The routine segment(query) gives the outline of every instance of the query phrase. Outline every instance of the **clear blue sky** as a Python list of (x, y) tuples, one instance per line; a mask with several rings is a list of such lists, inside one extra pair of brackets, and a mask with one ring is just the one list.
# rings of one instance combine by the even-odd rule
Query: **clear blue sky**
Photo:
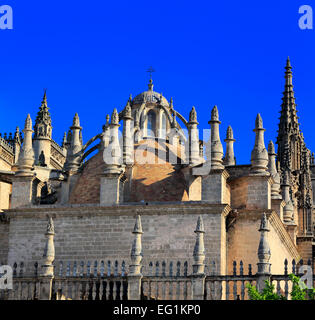
[(223, 143), (227, 126), (232, 125), (236, 139), (235, 148), (237, 163), (249, 163), (254, 141), (253, 131), (256, 114), (260, 111), (266, 128), (265, 141), (275, 140), (284, 81), (284, 68), (286, 59), (289, 55), (293, 66), (295, 89), (301, 125), (308, 148), (315, 151), (314, 112), (315, 102), (315, 30), (300, 30), (298, 26), (299, 6), (307, 4), (315, 6), (315, 1), (294, 0), (260, 1), (125, 1), (20, 1), (0, 0), (0, 4), (12, 5), (14, 13), (14, 30), (0, 30), (1, 58), (0, 85), (0, 132), (14, 132), (15, 126), (23, 127), (25, 117), (29, 112), (34, 122), (43, 94), (43, 88), (47, 88), (48, 102), (53, 120), (53, 138), (60, 143), (64, 132), (68, 130), (75, 112), (79, 113), (85, 141), (100, 132), (107, 113), (111, 113), (114, 107), (122, 110), (131, 92), (133, 96), (147, 89), (148, 75), (145, 70), (152, 65), (156, 70), (153, 76), (156, 91), (161, 92), (168, 99), (173, 96), (175, 109), (187, 117), (192, 106), (196, 106), (200, 128), (207, 128), (212, 107), (217, 103), (221, 122), (220, 131)]

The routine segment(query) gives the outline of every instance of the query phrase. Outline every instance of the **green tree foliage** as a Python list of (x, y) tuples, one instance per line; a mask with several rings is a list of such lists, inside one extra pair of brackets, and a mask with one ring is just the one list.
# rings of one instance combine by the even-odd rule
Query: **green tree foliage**
[[(256, 287), (250, 284), (246, 285), (250, 299), (251, 300), (286, 300), (286, 297), (283, 295), (278, 295), (275, 291), (275, 287), (270, 281), (266, 280), (265, 283), (265, 287), (261, 293), (257, 289)], [(290, 293), (291, 300), (315, 300), (315, 288), (308, 289), (303, 281), (301, 281), (299, 277), (295, 276), (294, 274), (290, 274), (289, 277), (292, 282), (292, 290)]]

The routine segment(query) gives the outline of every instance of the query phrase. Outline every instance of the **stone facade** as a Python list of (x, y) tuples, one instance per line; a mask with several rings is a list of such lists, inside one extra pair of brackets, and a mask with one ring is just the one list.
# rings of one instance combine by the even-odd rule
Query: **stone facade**
[[(232, 261), (237, 260), (253, 266), (253, 272), (257, 271), (257, 249), (260, 242), (268, 237), (271, 254), (271, 272), (281, 273), (284, 259), (312, 259), (313, 225), (313, 195), (315, 176), (314, 158), (306, 147), (297, 122), (290, 61), (288, 59), (285, 76), (286, 81), (279, 127), (277, 156), (272, 141), (265, 148), (263, 121), (259, 113), (253, 124), (254, 133), (256, 137), (252, 152), (248, 151), (251, 162), (247, 165), (237, 165), (234, 149), (235, 141), (232, 128), (228, 128), (225, 141), (227, 150), (224, 155), (220, 135), (219, 111), (216, 105), (212, 110), (209, 122), (211, 133), (209, 142), (199, 140), (197, 112), (193, 106), (188, 120), (176, 110), (172, 99), (168, 102), (166, 98), (153, 90), (153, 82), (151, 78), (148, 90), (128, 100), (126, 106), (106, 117), (106, 122), (100, 131), (84, 144), (79, 116), (75, 114), (72, 125), (59, 146), (52, 138), (52, 123), (48, 109), (46, 91), (33, 128), (30, 115), (26, 120), (22, 136), (17, 128), (15, 135), (0, 137), (0, 191), (0, 203), (2, 211), (0, 218), (0, 262), (12, 264), (23, 261), (27, 270), (31, 270), (34, 263), (42, 259), (43, 251), (51, 236), (49, 232), (44, 235), (47, 215), (54, 220), (55, 261), (117, 260), (124, 261), (134, 269), (138, 269), (139, 247), (132, 248), (134, 254), (130, 256), (130, 243), (142, 237), (142, 264), (145, 268), (150, 261), (189, 261), (189, 268), (195, 268), (194, 274), (199, 274), (204, 254), (206, 267), (214, 260), (220, 275), (232, 273)], [(135, 217), (141, 216), (142, 225), (133, 229)], [(265, 268), (269, 263), (262, 252), (261, 269)], [(46, 271), (50, 272), (52, 266), (47, 255)], [(263, 223), (268, 223), (269, 227), (262, 227), (259, 222), (263, 214)]]

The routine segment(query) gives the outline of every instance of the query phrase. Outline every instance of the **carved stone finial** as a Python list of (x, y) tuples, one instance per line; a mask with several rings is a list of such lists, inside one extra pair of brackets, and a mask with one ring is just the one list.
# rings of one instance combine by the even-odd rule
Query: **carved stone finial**
[(193, 274), (204, 274), (204, 270), (205, 266), (204, 264), (205, 256), (204, 239), (204, 235), (205, 231), (204, 230), (204, 226), (202, 216), (199, 216), (197, 221), (196, 230), (194, 231), (196, 234), (196, 240), (194, 248), (193, 256), (194, 260), (193, 270)]
[(229, 125), (227, 129), (226, 135), (226, 139), (230, 139), (228, 140), (233, 139), (234, 139), (233, 135), (233, 131), (231, 126)]
[(141, 275), (141, 271), (142, 251), (142, 245), (141, 238), (143, 233), (142, 230), (141, 219), (140, 215), (137, 215), (135, 225), (132, 233), (134, 234), (134, 238), (131, 251), (131, 256), (130, 275), (136, 276), (134, 275)]
[(118, 125), (119, 123), (119, 116), (116, 108), (115, 107), (112, 113), (111, 120), (111, 124), (114, 125)]
[(260, 224), (259, 232), (261, 233), (260, 238), (260, 240), (258, 250), (258, 257), (259, 261), (257, 265), (258, 267), (258, 274), (270, 274), (270, 263), (269, 263), (271, 255), (269, 243), (267, 237), (267, 232), (269, 232), (270, 231), (267, 218), (265, 213), (263, 213)]
[(260, 114), (258, 112), (255, 122), (255, 129), (263, 129), (263, 122)]
[(64, 149), (67, 144), (67, 134), (68, 133), (64, 132), (62, 143), (62, 146)]
[(197, 113), (194, 106), (193, 106), (190, 112), (189, 117), (189, 123), (197, 123)]
[(286, 67), (287, 69), (292, 68), (289, 56), (287, 58)]
[(256, 118), (255, 124), (255, 128), (253, 131), (256, 133), (255, 144), (251, 154), (251, 173), (257, 175), (268, 175), (267, 168), (268, 163), (269, 159), (268, 157), (268, 153), (265, 147), (264, 140), (264, 133), (265, 129), (263, 127), (263, 122), (261, 117), (259, 113)]
[(52, 217), (49, 217), (48, 223), (47, 226), (47, 230), (46, 234), (50, 234), (53, 235), (55, 234), (54, 225)]
[(276, 155), (275, 154), (275, 149), (274, 144), (272, 140), (270, 140), (268, 146), (268, 154)]
[(75, 115), (73, 119), (73, 127), (80, 127), (80, 122), (79, 118), (78, 113), (75, 113)]
[(214, 106), (211, 112), (211, 121), (210, 119), (209, 123), (211, 126), (211, 170), (215, 170), (219, 169), (220, 170), (224, 169), (223, 162), (223, 149), (222, 144), (220, 139), (219, 126), (222, 123), (219, 121), (219, 117), (218, 110), (217, 106)]
[(128, 101), (125, 107), (123, 114), (124, 114), (124, 118), (130, 118), (132, 117), (131, 112), (131, 107), (129, 101)]
[(211, 121), (219, 121), (219, 115), (217, 106), (215, 105), (212, 110), (211, 113)]
[(49, 217), (49, 218), (45, 235), (46, 237), (46, 242), (43, 257), (43, 261), (41, 273), (41, 276), (47, 276), (51, 277), (54, 275), (54, 271), (53, 262), (55, 259), (54, 234), (55, 235), (54, 229), (54, 225), (53, 221), (51, 217)]
[(231, 166), (235, 165), (234, 146), (235, 139), (234, 139), (232, 127), (230, 126), (228, 126), (226, 134), (226, 139), (224, 140), (226, 143), (226, 152), (223, 163), (226, 166)]
[(269, 232), (270, 230), (269, 228), (269, 224), (267, 218), (266, 213), (263, 213), (260, 224), (259, 232), (264, 231)]
[(28, 114), (26, 119), (25, 122), (25, 126), (24, 130), (32, 130), (32, 121), (30, 115), (31, 114)]

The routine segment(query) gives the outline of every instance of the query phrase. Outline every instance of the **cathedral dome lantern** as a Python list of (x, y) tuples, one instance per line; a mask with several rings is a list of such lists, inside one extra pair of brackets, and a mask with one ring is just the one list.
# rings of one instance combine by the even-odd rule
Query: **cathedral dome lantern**
[(153, 82), (151, 77), (148, 86), (148, 90), (143, 92), (139, 94), (133, 99), (130, 102), (135, 123), (136, 128), (139, 124), (139, 128), (141, 131), (141, 136), (144, 138), (160, 138), (165, 139), (168, 133), (171, 128), (173, 120), (172, 115), (174, 112), (172, 104), (160, 93), (153, 91)]
[(148, 85), (148, 90), (141, 93), (135, 97), (132, 101), (133, 106), (136, 105), (140, 105), (144, 103), (153, 104), (157, 104), (169, 107), (169, 103), (165, 97), (160, 93), (153, 91), (153, 82), (151, 78)]

